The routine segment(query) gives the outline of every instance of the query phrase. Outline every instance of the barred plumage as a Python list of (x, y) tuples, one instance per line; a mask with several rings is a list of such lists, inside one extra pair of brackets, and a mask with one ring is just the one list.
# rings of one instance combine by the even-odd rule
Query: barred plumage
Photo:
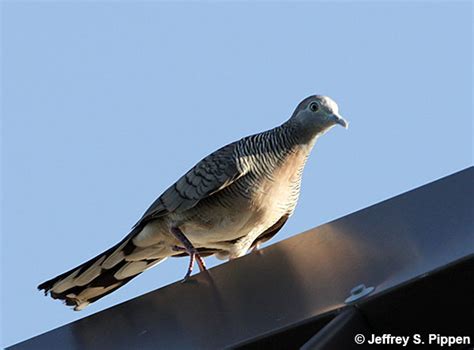
[(223, 147), (203, 159), (163, 193), (149, 208), (127, 236), (115, 246), (85, 263), (38, 286), (54, 298), (65, 300), (66, 305), (72, 305), (79, 310), (125, 284), (142, 272), (169, 257), (176, 257), (190, 254), (191, 258), (187, 276), (190, 274), (195, 257), (201, 269), (205, 268), (201, 256), (215, 255), (220, 258), (234, 258), (244, 255), (248, 250), (273, 237), (281, 228), (294, 211), (299, 196), (302, 173), (310, 152), (317, 138), (336, 124), (348, 125), (339, 115), (337, 105), (328, 97), (315, 95), (307, 98), (300, 103), (289, 120), (276, 128), (244, 138)]

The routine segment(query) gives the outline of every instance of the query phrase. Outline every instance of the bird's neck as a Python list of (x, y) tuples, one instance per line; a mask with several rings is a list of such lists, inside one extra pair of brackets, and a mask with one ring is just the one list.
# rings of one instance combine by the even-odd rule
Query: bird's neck
[(309, 150), (310, 152), (319, 137), (326, 132), (322, 127), (315, 126), (309, 127), (297, 121), (291, 119), (281, 125), (282, 130), (289, 135), (289, 138), (295, 146), (303, 146)]

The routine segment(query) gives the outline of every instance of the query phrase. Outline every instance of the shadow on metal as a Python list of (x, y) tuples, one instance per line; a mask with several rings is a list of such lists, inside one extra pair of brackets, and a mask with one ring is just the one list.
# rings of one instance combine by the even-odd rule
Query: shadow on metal
[(474, 343), (473, 327), (466, 321), (474, 319), (474, 214), (474, 167), (465, 170), (349, 215), (246, 256), (192, 277), (189, 283), (175, 283), (13, 346), (8, 349), (208, 349), (231, 348), (315, 349), (362, 348), (353, 341), (357, 333), (365, 335), (388, 333), (402, 335), (437, 333), (444, 335), (471, 335)]

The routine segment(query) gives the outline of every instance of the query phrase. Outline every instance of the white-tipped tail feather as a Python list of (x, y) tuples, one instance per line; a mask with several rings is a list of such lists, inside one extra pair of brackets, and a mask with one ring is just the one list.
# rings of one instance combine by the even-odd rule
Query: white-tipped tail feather
[(122, 241), (112, 248), (81, 265), (50, 280), (45, 282), (38, 286), (38, 290), (44, 290), (46, 294), (50, 294), (52, 298), (63, 300), (67, 305), (74, 306), (74, 310), (78, 311), (83, 309), (93, 302), (101, 298), (122, 286), (147, 269), (163, 261), (166, 257), (159, 254), (160, 247), (139, 248), (134, 245), (131, 239), (136, 232), (133, 232)]

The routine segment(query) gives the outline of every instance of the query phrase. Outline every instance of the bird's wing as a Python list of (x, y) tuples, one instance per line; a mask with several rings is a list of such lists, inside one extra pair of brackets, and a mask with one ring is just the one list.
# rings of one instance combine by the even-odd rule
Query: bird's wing
[(203, 159), (199, 162), (176, 182), (171, 186), (152, 204), (139, 221), (136, 226), (172, 212), (183, 212), (195, 206), (201, 200), (223, 189), (245, 174), (246, 171), (237, 163), (237, 158), (234, 154), (237, 142), (234, 142), (217, 150)]
[(251, 249), (258, 245), (267, 241), (274, 237), (277, 234), (287, 221), (289, 217), (289, 215), (284, 215), (273, 225), (265, 231), (258, 236), (254, 241), (249, 249)]

